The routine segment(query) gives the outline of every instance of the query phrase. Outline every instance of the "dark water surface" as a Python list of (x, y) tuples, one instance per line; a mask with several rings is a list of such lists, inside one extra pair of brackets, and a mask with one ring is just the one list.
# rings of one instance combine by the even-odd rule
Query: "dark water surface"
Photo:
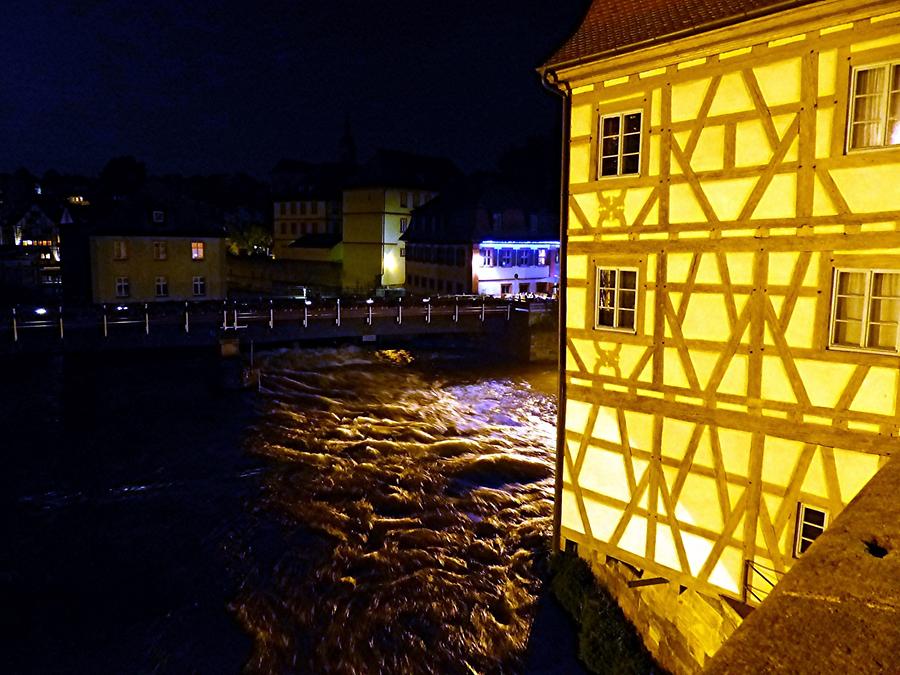
[(476, 673), (522, 671), (541, 582), (537, 566), (550, 535), (555, 409), (555, 372), (475, 360), (465, 355), (344, 348), (269, 353), (262, 358), (262, 392), (224, 390), (219, 360), (192, 355), (80, 360), (71, 358), (8, 364), (0, 379), (0, 422), (4, 468), (1, 478), (10, 545), (0, 556), (3, 631), (11, 672), (201, 672)]

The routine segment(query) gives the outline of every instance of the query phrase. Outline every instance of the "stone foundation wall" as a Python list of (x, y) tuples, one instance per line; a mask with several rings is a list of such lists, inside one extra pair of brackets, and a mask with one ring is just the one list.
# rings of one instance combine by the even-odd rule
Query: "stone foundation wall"
[(591, 566), (597, 578), (616, 600), (626, 616), (636, 627), (648, 649), (660, 665), (675, 675), (685, 675), (699, 672), (742, 621), (740, 614), (723, 598), (704, 594), (687, 589), (681, 591), (677, 584), (670, 583), (634, 588), (628, 587), (628, 582), (639, 578), (630, 567), (612, 559), (605, 561), (603, 556), (598, 556)]

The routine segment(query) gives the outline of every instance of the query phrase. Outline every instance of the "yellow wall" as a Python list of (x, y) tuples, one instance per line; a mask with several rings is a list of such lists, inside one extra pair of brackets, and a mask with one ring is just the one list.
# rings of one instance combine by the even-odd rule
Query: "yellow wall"
[[(149, 302), (223, 299), (226, 295), (226, 263), (225, 240), (221, 238), (197, 237), (126, 237), (105, 236), (91, 238), (90, 243), (93, 297), (95, 303)], [(116, 277), (129, 277), (130, 296), (126, 298), (116, 298)], [(157, 275), (167, 277), (169, 295), (165, 298), (157, 298), (155, 284)], [(206, 296), (198, 297), (193, 295), (193, 276), (204, 276), (206, 283)], [(114, 241), (126, 241), (127, 258), (123, 261), (114, 259)], [(155, 260), (153, 243), (159, 241), (165, 241), (167, 245), (167, 256), (165, 260)], [(191, 244), (195, 241), (201, 241), (205, 243), (203, 260), (193, 260)]]
[[(899, 356), (834, 350), (827, 347), (833, 269), (837, 266), (900, 268), (900, 147), (847, 153), (844, 148), (850, 67), (900, 59), (900, 19), (885, 1), (882, 19), (873, 21), (851, 2), (834, 2), (827, 10), (787, 12), (785, 18), (717, 31), (700, 38), (562, 72), (573, 86), (570, 147), (565, 434), (561, 538), (579, 542), (586, 551), (616, 557), (680, 584), (743, 599), (746, 560), (783, 572), (791, 566), (798, 502), (824, 508), (833, 519), (897, 447)], [(597, 178), (597, 115), (638, 109), (644, 114), (640, 176)], [(597, 265), (639, 268), (638, 330), (633, 334), (594, 329), (594, 276)]]

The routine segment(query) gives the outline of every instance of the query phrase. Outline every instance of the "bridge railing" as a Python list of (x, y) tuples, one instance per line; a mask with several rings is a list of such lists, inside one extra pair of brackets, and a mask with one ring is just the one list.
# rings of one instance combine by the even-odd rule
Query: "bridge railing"
[(449, 317), (452, 323), (458, 323), (462, 317), (475, 317), (482, 323), (490, 316), (501, 316), (508, 321), (514, 311), (556, 311), (553, 301), (522, 301), (475, 296), (442, 296), (430, 298), (375, 299), (362, 297), (309, 299), (232, 299), (220, 301), (129, 303), (73, 307), (16, 305), (11, 308), (7, 325), (12, 343), (22, 343), (31, 339), (33, 333), (39, 333), (45, 341), (49, 338), (65, 341), (67, 330), (93, 331), (98, 338), (105, 339), (115, 336), (143, 334), (148, 335), (162, 328), (188, 334), (195, 330), (237, 331), (250, 328), (274, 330), (283, 327), (308, 329), (313, 322), (330, 322), (337, 327), (348, 321), (362, 322), (369, 326), (390, 318), (399, 325), (415, 322), (429, 324), (437, 317)]

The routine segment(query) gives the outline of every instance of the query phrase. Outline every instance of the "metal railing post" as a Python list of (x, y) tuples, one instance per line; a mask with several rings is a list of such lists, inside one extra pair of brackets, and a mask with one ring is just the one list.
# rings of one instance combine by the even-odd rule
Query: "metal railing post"
[(398, 325), (402, 325), (402, 299), (401, 297), (398, 301), (398, 310), (397, 321)]
[(184, 325), (185, 333), (188, 334), (189, 332), (189, 306), (187, 301), (185, 301), (185, 308), (184, 315), (185, 321)]
[(429, 301), (427, 304), (426, 302), (426, 323), (430, 324), (431, 322), (431, 305)]
[(483, 298), (482, 303), (480, 315), (480, 321), (483, 322), (485, 321), (485, 301)]
[(238, 311), (236, 307), (235, 307), (233, 311), (233, 327), (236, 331), (238, 327)]
[(336, 326), (340, 327), (341, 323), (341, 307), (340, 298), (337, 299), (336, 322)]
[(454, 323), (458, 322), (459, 316), (459, 310), (458, 299), (454, 307), (453, 319), (452, 319)]
[(508, 303), (506, 309), (506, 320), (508, 321), (510, 320), (511, 310), (511, 304), (513, 303)]
[(371, 326), (372, 325), (373, 313), (373, 309), (371, 304), (367, 305), (367, 325)]
[(273, 302), (270, 298), (269, 305), (270, 303), (269, 316), (269, 328), (271, 331), (274, 327), (274, 315)]
[(107, 307), (104, 303), (103, 308), (103, 334), (104, 338), (108, 338), (108, 322), (107, 311)]
[(308, 328), (308, 307), (305, 303), (303, 309), (303, 315), (302, 324), (304, 328)]
[(59, 335), (61, 340), (64, 339), (64, 328), (63, 313), (63, 309), (61, 305), (58, 308)]
[(148, 307), (147, 303), (144, 304), (145, 324), (145, 334), (149, 336), (149, 320)]
[(223, 330), (227, 330), (227, 300), (226, 300), (224, 301), (223, 302), (223, 321), (222, 328)]
[(13, 338), (14, 342), (18, 342), (17, 318), (16, 315), (16, 309), (15, 306), (12, 310), (12, 324)]

